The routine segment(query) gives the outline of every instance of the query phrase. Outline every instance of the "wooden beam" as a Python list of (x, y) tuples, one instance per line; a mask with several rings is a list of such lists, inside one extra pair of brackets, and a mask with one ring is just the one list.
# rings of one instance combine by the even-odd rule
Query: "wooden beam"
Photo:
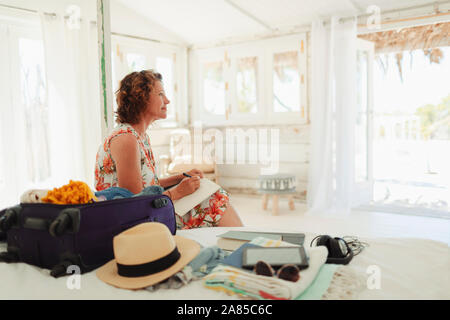
[(112, 84), (111, 48), (111, 30), (110, 7), (110, 0), (97, 0), (97, 17), (98, 39), (99, 64), (100, 68), (100, 99), (101, 105), (100, 105), (102, 117), (101, 119), (102, 135), (103, 139), (107, 135), (108, 131), (114, 127), (113, 101)]
[(274, 31), (274, 28), (273, 28), (265, 22), (255, 16), (249, 12), (245, 10), (230, 0), (226, 0), (224, 1), (240, 12), (253, 20), (265, 28), (270, 31)]

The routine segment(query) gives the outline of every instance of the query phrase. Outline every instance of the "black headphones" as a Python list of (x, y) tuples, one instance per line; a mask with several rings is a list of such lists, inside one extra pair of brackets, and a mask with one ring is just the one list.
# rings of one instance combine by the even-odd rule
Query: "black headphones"
[(312, 246), (314, 240), (318, 239), (316, 245), (317, 246), (326, 246), (328, 250), (328, 257), (326, 263), (331, 264), (342, 264), (346, 265), (351, 261), (354, 255), (353, 251), (345, 240), (337, 237), (333, 238), (327, 235), (319, 235), (312, 240), (310, 246)]

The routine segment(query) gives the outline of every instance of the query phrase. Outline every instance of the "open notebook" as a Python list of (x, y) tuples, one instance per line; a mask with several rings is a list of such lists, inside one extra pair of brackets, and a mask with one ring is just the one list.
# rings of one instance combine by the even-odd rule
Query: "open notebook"
[(193, 193), (182, 198), (178, 200), (173, 201), (175, 209), (175, 211), (179, 216), (183, 216), (196, 206), (220, 189), (219, 185), (206, 178), (200, 179), (200, 187)]

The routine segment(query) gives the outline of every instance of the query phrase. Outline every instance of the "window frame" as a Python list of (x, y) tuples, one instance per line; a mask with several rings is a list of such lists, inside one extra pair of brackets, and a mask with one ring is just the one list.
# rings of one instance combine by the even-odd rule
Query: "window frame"
[[(192, 52), (191, 64), (194, 71), (192, 91), (193, 110), (192, 114), (194, 121), (200, 121), (210, 126), (249, 125), (307, 124), (307, 73), (307, 50), (306, 33), (292, 35), (256, 41), (249, 43), (196, 50)], [(299, 111), (282, 113), (273, 111), (273, 54), (289, 51), (298, 51), (300, 87), (300, 102)], [(224, 115), (212, 115), (204, 112), (203, 93), (203, 63), (224, 61), (224, 78), (228, 88), (225, 93), (226, 99), (226, 108), (230, 112)], [(237, 59), (247, 57), (258, 57), (257, 84), (258, 112), (254, 114), (244, 114), (237, 112), (237, 95), (236, 91), (237, 83)]]

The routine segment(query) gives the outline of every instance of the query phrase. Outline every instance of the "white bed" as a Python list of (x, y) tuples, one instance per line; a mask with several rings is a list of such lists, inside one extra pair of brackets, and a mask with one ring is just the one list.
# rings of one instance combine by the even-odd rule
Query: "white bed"
[[(360, 240), (368, 242), (370, 246), (352, 260), (346, 268), (350, 268), (365, 282), (372, 273), (368, 274), (368, 267), (374, 265), (380, 269), (380, 289), (368, 289), (365, 283), (363, 289), (358, 292), (356, 299), (450, 299), (450, 251), (447, 244), (430, 240), (403, 238), (383, 238), (371, 239), (365, 238)], [(81, 276), (81, 288), (71, 290), (67, 288), (67, 277), (55, 279), (49, 275), (49, 271), (21, 263), (11, 264), (0, 263), (0, 299), (155, 299), (174, 300), (183, 299), (222, 300), (229, 299), (238, 300), (238, 296), (229, 296), (222, 292), (218, 292), (204, 288), (201, 281), (195, 281), (186, 286), (179, 289), (161, 289), (155, 292), (150, 292), (145, 290), (131, 291), (114, 288), (97, 279), (94, 271)], [(217, 235), (232, 228), (209, 228), (184, 231), (178, 231), (177, 234), (199, 241), (204, 246), (216, 245)], [(306, 234), (305, 245), (308, 245), (315, 235), (300, 230)], [(247, 228), (237, 228), (237, 230), (268, 231), (263, 229)], [(1, 242), (0, 251), (6, 251), (6, 245)], [(273, 231), (286, 231), (278, 229)]]

